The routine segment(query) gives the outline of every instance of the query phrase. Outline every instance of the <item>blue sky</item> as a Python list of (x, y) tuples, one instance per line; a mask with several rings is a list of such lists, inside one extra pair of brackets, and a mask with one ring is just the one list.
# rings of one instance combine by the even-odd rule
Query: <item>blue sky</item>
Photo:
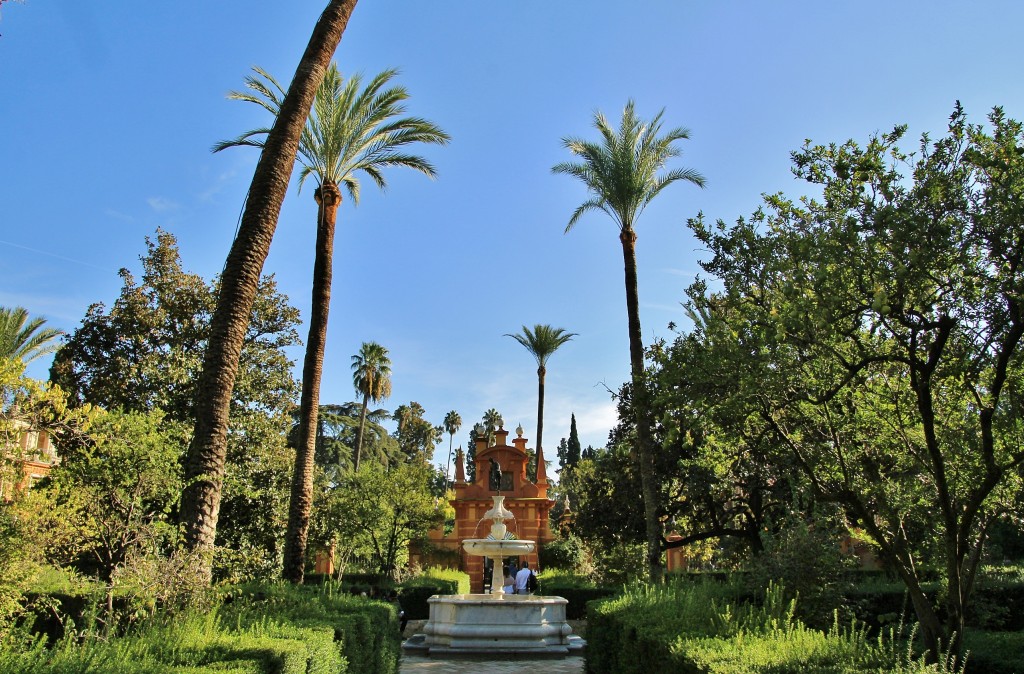
[[(860, 139), (906, 122), (913, 138), (924, 131), (940, 134), (957, 98), (976, 122), (998, 104), (1013, 118), (1024, 118), (1020, 68), (1024, 60), (1024, 3), (1005, 2), (720, 2), (579, 0), (507, 2), (483, 0), (361, 0), (335, 56), (343, 72), (371, 75), (394, 66), (411, 94), (408, 112), (431, 119), (453, 136), (451, 145), (421, 150), (439, 169), (436, 182), (410, 171), (392, 170), (386, 194), (365, 185), (360, 205), (342, 204), (337, 231), (334, 293), (321, 401), (353, 400), (349, 362), (363, 341), (375, 340), (389, 348), (393, 362), (393, 395), (385, 407), (418, 401), (435, 424), (454, 408), (465, 421), (456, 443), (490, 406), (534, 436), (536, 421), (536, 365), (526, 350), (504, 334), (545, 322), (580, 334), (550, 358), (544, 423), (548, 459), (576, 413), (583, 445), (602, 446), (616, 418), (609, 392), (629, 377), (621, 250), (613, 223), (597, 212), (563, 235), (568, 217), (587, 194), (572, 178), (550, 174), (550, 166), (570, 158), (560, 143), (564, 136), (591, 137), (595, 109), (616, 120), (629, 97), (647, 119), (664, 108), (665, 126), (687, 126), (693, 133), (676, 165), (696, 168), (709, 179), (705, 191), (679, 183), (652, 203), (637, 225), (641, 318), (646, 342), (669, 335), (668, 322), (687, 326), (680, 304), (703, 255), (684, 223), (698, 212), (730, 221), (755, 209), (763, 192), (804, 193), (789, 171), (789, 154), (807, 138), (820, 142)], [(118, 268), (138, 270), (145, 237), (161, 227), (177, 235), (185, 268), (211, 278), (223, 264), (258, 155), (250, 148), (210, 154), (211, 144), (268, 122), (261, 108), (224, 99), (256, 65), (289, 81), (324, 2), (96, 2), (26, 0), (3, 3), (0, 29), (0, 305), (25, 307), (55, 327), (71, 332), (93, 302), (111, 303), (119, 292)], [(298, 194), (293, 180), (266, 267), (304, 316), (308, 314), (315, 213), (311, 187)], [(49, 363), (40, 363), (30, 373), (45, 378)]]

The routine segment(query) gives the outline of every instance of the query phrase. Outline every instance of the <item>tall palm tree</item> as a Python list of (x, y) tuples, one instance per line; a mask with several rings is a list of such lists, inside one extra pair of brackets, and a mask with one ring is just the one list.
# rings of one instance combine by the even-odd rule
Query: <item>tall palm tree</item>
[(180, 510), (185, 550), (197, 556), (196, 571), (207, 579), (212, 578), (212, 553), (218, 520), (226, 454), (229, 409), (241, 351), (264, 263), (267, 257), (300, 142), (300, 138), (316, 93), (358, 0), (330, 0), (318, 21), (298, 65), (288, 93), (281, 102), (273, 127), (267, 135), (249, 190), (242, 218), (223, 270), (217, 304), (211, 322), (210, 334), (199, 383), (194, 432), (185, 460), (185, 477)]
[(494, 408), (489, 408), (484, 414), (482, 418), (482, 422), (485, 428), (485, 434), (488, 439), (488, 446), (495, 441), (495, 431), (503, 425), (503, 416)]
[(570, 333), (561, 328), (554, 328), (549, 325), (536, 324), (532, 331), (524, 325), (521, 333), (505, 335), (513, 338), (526, 348), (534, 357), (537, 363), (538, 387), (537, 433), (535, 445), (537, 449), (537, 462), (542, 455), (543, 416), (544, 405), (546, 365), (549, 358), (557, 349), (577, 335), (577, 333)]
[(453, 439), (454, 434), (460, 429), (462, 422), (460, 415), (455, 410), (451, 410), (445, 417), (443, 421), (443, 427), (445, 431), (450, 437), (450, 442), (448, 458), (446, 463), (445, 478), (445, 484), (447, 489), (449, 474), (449, 468), (451, 463)]
[(29, 320), (28, 311), (21, 307), (9, 308), (0, 306), (0, 358), (17, 359), (27, 364), (42, 356), (55, 352), (61, 346), (55, 341), (61, 336), (61, 331), (51, 328), (44, 328), (45, 319), (38, 317)]
[[(335, 63), (331, 63), (314, 99), (312, 112), (301, 135), (298, 152), (300, 190), (306, 178), (312, 174), (319, 183), (314, 195), (319, 208), (312, 292), (312, 307), (303, 369), (299, 437), (285, 550), (285, 576), (301, 583), (306, 534), (312, 505), (316, 419), (329, 313), (335, 224), (343, 185), (354, 204), (358, 204), (360, 193), (359, 173), (367, 175), (382, 189), (387, 186), (381, 169), (390, 166), (406, 166), (431, 177), (435, 175), (434, 167), (424, 158), (402, 152), (402, 148), (413, 143), (447, 143), (449, 136), (429, 121), (414, 117), (401, 117), (408, 94), (404, 87), (388, 85), (398, 71), (392, 69), (381, 72), (363, 88), (361, 75), (354, 75), (345, 81)], [(255, 103), (276, 115), (286, 92), (273, 77), (260, 68), (254, 68), (257, 74), (245, 80), (252, 93), (232, 92), (229, 98)], [(214, 152), (235, 146), (262, 146), (269, 129), (259, 128), (213, 146)]]
[(369, 402), (377, 403), (391, 395), (391, 362), (386, 348), (375, 342), (363, 342), (360, 352), (352, 357), (353, 384), (357, 392), (363, 394), (363, 400), (355, 451), (354, 471), (358, 473), (364, 434), (366, 416)]
[(636, 220), (647, 205), (669, 185), (680, 181), (703, 187), (706, 179), (693, 169), (680, 168), (662, 172), (668, 161), (682, 154), (676, 143), (689, 138), (689, 131), (681, 126), (661, 134), (662, 109), (649, 123), (636, 116), (634, 103), (631, 99), (626, 105), (617, 131), (600, 112), (595, 113), (594, 124), (602, 137), (596, 142), (572, 138), (563, 138), (563, 145), (580, 161), (559, 163), (552, 168), (552, 172), (576, 177), (586, 186), (591, 197), (575, 209), (565, 229), (567, 233), (588, 211), (601, 210), (617, 224), (623, 253), (633, 402), (637, 431), (636, 459), (639, 463), (645, 511), (649, 576), (655, 581), (661, 578), (659, 522), (657, 516), (657, 487), (653, 464), (654, 449), (651, 445), (651, 430), (644, 377), (643, 345), (639, 313), (635, 248), (637, 235), (635, 229)]

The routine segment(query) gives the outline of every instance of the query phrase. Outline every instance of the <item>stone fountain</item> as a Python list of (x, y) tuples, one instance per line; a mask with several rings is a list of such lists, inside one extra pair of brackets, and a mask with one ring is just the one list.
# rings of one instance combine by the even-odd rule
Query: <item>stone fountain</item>
[(465, 539), (462, 544), (467, 554), (491, 558), (493, 565), (490, 594), (435, 595), (429, 599), (430, 613), (422, 632), (405, 641), (404, 648), (410, 651), (445, 656), (480, 656), (490, 654), (527, 657), (558, 657), (581, 651), (585, 644), (581, 638), (573, 634), (566, 620), (567, 600), (562, 597), (506, 594), (503, 589), (502, 562), (506, 557), (524, 555), (534, 551), (535, 541), (511, 538), (505, 521), (515, 518), (504, 506), (504, 495), (493, 496), (493, 506), (483, 517), (492, 521), (489, 537), (481, 539)]

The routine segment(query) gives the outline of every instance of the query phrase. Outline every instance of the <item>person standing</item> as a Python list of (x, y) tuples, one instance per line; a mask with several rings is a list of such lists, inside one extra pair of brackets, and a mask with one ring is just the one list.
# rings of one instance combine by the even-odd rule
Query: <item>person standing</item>
[(528, 593), (527, 587), (529, 578), (531, 574), (529, 567), (528, 561), (525, 560), (520, 563), (520, 569), (515, 577), (515, 593), (524, 595)]
[(510, 565), (504, 567), (504, 573), (503, 590), (505, 594), (514, 594), (515, 578), (513, 571), (513, 567)]
[(400, 625), (400, 634), (404, 634), (408, 621), (406, 614), (400, 602), (397, 591), (392, 590), (387, 600), (394, 606)]

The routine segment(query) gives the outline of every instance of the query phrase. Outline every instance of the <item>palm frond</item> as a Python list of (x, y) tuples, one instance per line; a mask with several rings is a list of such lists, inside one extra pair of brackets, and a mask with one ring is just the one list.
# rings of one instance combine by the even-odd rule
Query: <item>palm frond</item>
[[(315, 97), (308, 121), (301, 135), (297, 160), (301, 166), (298, 183), (299, 190), (311, 174), (321, 181), (344, 185), (354, 205), (359, 202), (360, 184), (356, 173), (364, 173), (381, 189), (387, 188), (382, 169), (389, 166), (405, 166), (433, 178), (436, 174), (436, 168), (425, 158), (395, 150), (415, 143), (447, 144), (451, 138), (435, 124), (419, 117), (402, 117), (409, 94), (403, 86), (388, 86), (399, 71), (393, 68), (380, 72), (364, 85), (362, 75), (354, 74), (347, 79), (342, 76), (336, 64), (332, 62)], [(229, 98), (256, 103), (276, 116), (286, 91), (270, 74), (254, 66), (255, 75), (246, 77), (247, 92), (231, 92)], [(243, 145), (260, 147), (269, 129), (260, 127), (231, 140), (214, 144), (213, 151)]]
[(601, 138), (595, 142), (572, 138), (563, 138), (563, 145), (580, 161), (559, 163), (552, 168), (552, 172), (569, 175), (581, 181), (590, 193), (590, 198), (574, 210), (565, 231), (569, 231), (586, 211), (598, 209), (604, 211), (615, 221), (620, 230), (631, 229), (637, 217), (651, 200), (669, 184), (679, 181), (687, 181), (699, 186), (704, 186), (705, 178), (693, 169), (676, 169), (660, 174), (670, 159), (680, 156), (682, 151), (674, 143), (689, 138), (689, 129), (676, 127), (663, 134), (661, 129), (664, 110), (659, 111), (650, 121), (645, 122), (637, 116), (634, 101), (628, 100), (616, 129), (600, 111), (594, 113), (593, 123)]

